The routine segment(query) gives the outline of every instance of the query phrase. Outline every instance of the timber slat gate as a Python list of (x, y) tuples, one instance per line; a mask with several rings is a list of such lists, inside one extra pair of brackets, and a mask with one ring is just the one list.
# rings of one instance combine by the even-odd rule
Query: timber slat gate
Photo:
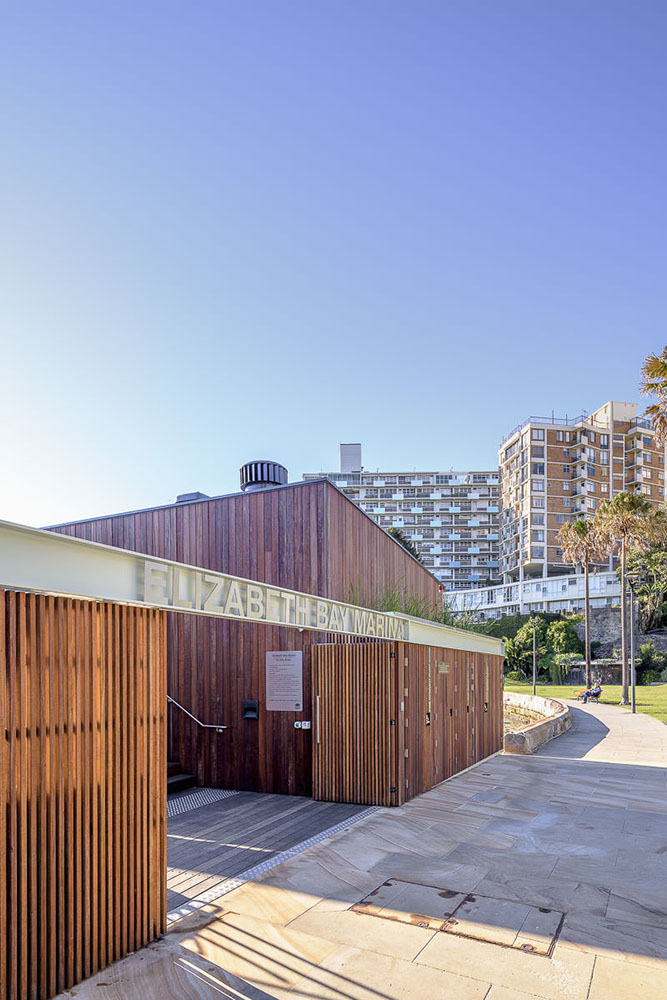
[(0, 945), (0, 1000), (51, 997), (162, 934), (166, 920), (166, 791), (165, 710), (166, 646), (165, 615), (161, 611), (0, 590)]
[(503, 657), (482, 653), (397, 642), (374, 642), (313, 644), (313, 798), (378, 805), (399, 805), (501, 749), (503, 736), (502, 703)]

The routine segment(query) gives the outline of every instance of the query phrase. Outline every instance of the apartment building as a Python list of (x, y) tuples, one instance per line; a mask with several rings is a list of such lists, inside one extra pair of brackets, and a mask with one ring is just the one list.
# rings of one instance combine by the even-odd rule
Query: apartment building
[(500, 445), (499, 458), (502, 514), (501, 518), (500, 569), (505, 584), (536, 577), (558, 576), (574, 572), (572, 565), (565, 562), (557, 537), (561, 525), (569, 519), (593, 514), (601, 502), (622, 491), (639, 491), (655, 503), (664, 503), (665, 448), (655, 444), (655, 433), (648, 421), (637, 416), (637, 404), (610, 400), (594, 412), (569, 419), (530, 417), (508, 434)]
[(354, 502), (383, 528), (398, 527), (414, 544), (424, 564), (441, 582), (445, 590), (457, 590), (499, 582), (499, 479), (497, 470), (477, 471), (423, 471), (369, 472), (361, 465), (361, 444), (340, 444), (340, 470), (336, 472), (305, 473), (302, 478), (307, 481), (324, 477), (332, 481)]
[[(558, 577), (539, 578), (485, 588), (478, 588), (452, 593), (446, 601), (453, 612), (470, 614), (478, 621), (498, 619), (506, 615), (525, 614), (544, 612), (583, 612), (585, 607), (585, 585), (583, 573), (569, 574)], [(600, 572), (590, 574), (589, 583), (590, 604), (592, 608), (616, 606), (620, 604), (620, 583), (617, 572)]]

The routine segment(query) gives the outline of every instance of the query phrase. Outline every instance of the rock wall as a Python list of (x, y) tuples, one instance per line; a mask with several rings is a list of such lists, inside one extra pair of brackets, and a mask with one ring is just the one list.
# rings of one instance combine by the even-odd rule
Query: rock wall
[[(620, 648), (621, 634), (620, 607), (591, 608), (590, 620), (591, 642), (599, 641), (602, 645), (594, 651), (596, 656), (602, 658), (612, 657), (614, 649)], [(667, 634), (645, 633), (639, 629), (635, 634), (635, 639), (637, 654), (641, 645), (648, 641), (653, 642), (656, 648), (663, 652), (667, 652)], [(582, 622), (575, 626), (577, 633), (582, 640), (584, 640), (584, 623)]]

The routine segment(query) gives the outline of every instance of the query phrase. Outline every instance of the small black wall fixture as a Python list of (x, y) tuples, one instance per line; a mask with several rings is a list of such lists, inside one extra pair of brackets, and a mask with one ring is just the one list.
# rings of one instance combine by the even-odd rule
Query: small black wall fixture
[(242, 700), (242, 717), (250, 719), (258, 719), (258, 710), (259, 704), (258, 700)]

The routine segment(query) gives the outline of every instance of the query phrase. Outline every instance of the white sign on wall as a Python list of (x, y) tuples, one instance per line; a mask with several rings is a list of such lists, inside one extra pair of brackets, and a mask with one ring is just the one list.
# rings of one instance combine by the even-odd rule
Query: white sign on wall
[(302, 651), (266, 651), (266, 710), (271, 711), (286, 711), (299, 712), (303, 710), (302, 655)]

